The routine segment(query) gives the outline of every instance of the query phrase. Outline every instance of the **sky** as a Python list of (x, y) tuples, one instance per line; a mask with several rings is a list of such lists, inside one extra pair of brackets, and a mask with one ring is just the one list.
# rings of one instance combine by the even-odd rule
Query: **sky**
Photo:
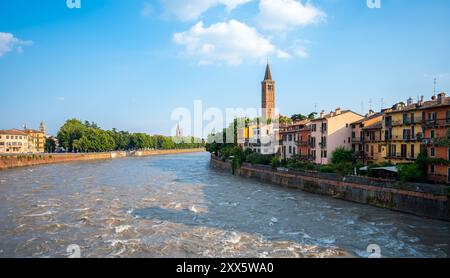
[(269, 59), (273, 78), (276, 82), (276, 103), (281, 114), (288, 115), (324, 110), (328, 112), (338, 107), (365, 114), (369, 108), (378, 110), (411, 97), (416, 99), (423, 94), (427, 100), (433, 93), (433, 79), (437, 79), (437, 91), (450, 91), (450, 0), (380, 0), (381, 6), (368, 5), (367, 0), (156, 0), (80, 0), (81, 6), (68, 5), (65, 0), (0, 0), (0, 129), (21, 128), (23, 124), (36, 129), (43, 120), (50, 134), (56, 134), (60, 126), (69, 118), (93, 121), (103, 128), (170, 135), (176, 122), (170, 117), (174, 109), (181, 107), (193, 110), (195, 100), (201, 100), (203, 108), (214, 107), (221, 109), (259, 107), (261, 100), (261, 82), (264, 76), (265, 64)]

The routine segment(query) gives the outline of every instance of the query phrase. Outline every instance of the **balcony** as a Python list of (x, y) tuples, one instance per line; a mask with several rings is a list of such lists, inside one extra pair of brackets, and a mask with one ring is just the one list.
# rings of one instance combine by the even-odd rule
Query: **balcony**
[(427, 128), (445, 127), (449, 127), (450, 125), (450, 118), (445, 118), (447, 119), (435, 119), (422, 121), (422, 125)]
[(308, 141), (296, 141), (296, 145), (302, 147), (309, 147), (309, 145), (310, 145)]

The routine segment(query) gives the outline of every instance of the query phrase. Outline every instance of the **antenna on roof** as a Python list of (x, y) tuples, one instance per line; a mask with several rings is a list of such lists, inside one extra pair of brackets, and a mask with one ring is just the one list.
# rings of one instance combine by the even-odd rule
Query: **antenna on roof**
[(364, 104), (362, 100), (361, 102), (361, 115), (365, 114), (364, 113)]
[(372, 110), (372, 100), (370, 97), (369, 102), (369, 110)]
[(438, 79), (434, 78), (434, 83), (433, 94), (435, 97), (436, 94), (436, 90), (437, 80)]
[(381, 106), (380, 111), (382, 111), (384, 106), (384, 100), (385, 99), (381, 98)]

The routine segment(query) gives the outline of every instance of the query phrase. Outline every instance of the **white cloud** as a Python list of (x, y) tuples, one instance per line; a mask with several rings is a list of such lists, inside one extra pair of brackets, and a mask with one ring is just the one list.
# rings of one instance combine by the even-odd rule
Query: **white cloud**
[(314, 6), (310, 3), (302, 4), (302, 2), (295, 0), (260, 0), (259, 9), (258, 21), (263, 29), (275, 31), (282, 31), (292, 29), (292, 28), (305, 26), (319, 22), (326, 18), (326, 14), (318, 8)]
[(30, 41), (23, 41), (17, 38), (12, 34), (10, 33), (0, 32), (0, 57), (1, 57), (7, 53), (12, 51), (15, 50), (20, 53), (23, 52), (23, 46), (30, 45), (34, 42)]
[(263, 36), (254, 28), (250, 27), (245, 24), (235, 20), (231, 20), (228, 22), (222, 22), (214, 24), (205, 28), (203, 22), (201, 21), (185, 32), (175, 34), (173, 38), (174, 43), (185, 46), (184, 55), (198, 59), (199, 64), (224, 63), (230, 65), (240, 65), (244, 59), (258, 59), (265, 58), (272, 55), (282, 58), (289, 58), (290, 55), (274, 46), (270, 41)]
[(178, 18), (185, 21), (198, 19), (201, 15), (209, 9), (215, 6), (220, 5), (224, 5), (229, 13), (230, 12), (240, 5), (241, 5), (249, 2), (253, 0), (188, 0), (162, 0), (164, 6), (168, 12), (170, 14), (174, 15)]
[(146, 1), (143, 5), (142, 9), (140, 11), (140, 15), (144, 17), (148, 17), (149, 16), (152, 14), (153, 14), (154, 10), (152, 5), (147, 2)]
[(56, 99), (57, 101), (64, 102), (65, 100), (65, 98), (60, 96), (61, 97), (57, 97)]

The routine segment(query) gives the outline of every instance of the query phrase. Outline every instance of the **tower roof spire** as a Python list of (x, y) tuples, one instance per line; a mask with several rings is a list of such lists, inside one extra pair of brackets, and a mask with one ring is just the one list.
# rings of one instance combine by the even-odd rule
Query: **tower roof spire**
[(266, 70), (264, 80), (272, 80), (272, 78), (270, 68), (269, 62), (267, 62)]

